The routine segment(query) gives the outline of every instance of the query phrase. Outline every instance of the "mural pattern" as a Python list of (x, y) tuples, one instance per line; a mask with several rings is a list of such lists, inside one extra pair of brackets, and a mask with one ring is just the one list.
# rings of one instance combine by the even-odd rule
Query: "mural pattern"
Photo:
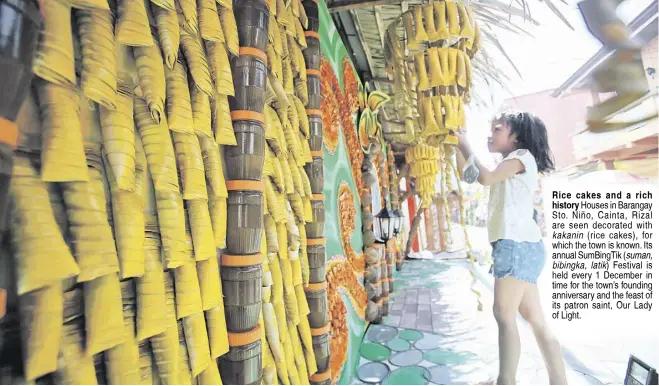
[(356, 119), (359, 106), (359, 91), (362, 87), (355, 73), (344, 45), (336, 31), (324, 2), (319, 1), (320, 36), (322, 57), (321, 64), (322, 105), (324, 136), (324, 174), (325, 178), (324, 195), (326, 199), (326, 220), (324, 234), (326, 238), (326, 252), (328, 259), (326, 270), (326, 278), (328, 285), (328, 306), (331, 316), (331, 354), (330, 367), (333, 383), (348, 384), (353, 377), (359, 360), (359, 347), (366, 327), (365, 314), (367, 295), (363, 285), (365, 261), (363, 247), (360, 193), (364, 186), (361, 176), (361, 168), (364, 157), (356, 128)]

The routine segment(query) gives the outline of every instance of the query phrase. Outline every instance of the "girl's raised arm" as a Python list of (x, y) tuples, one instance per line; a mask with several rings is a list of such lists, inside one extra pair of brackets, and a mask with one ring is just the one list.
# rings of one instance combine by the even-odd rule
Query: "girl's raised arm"
[[(507, 160), (498, 165), (494, 170), (490, 170), (481, 163), (474, 154), (474, 163), (479, 170), (478, 182), (485, 186), (489, 186), (505, 180), (519, 173), (524, 172), (525, 168), (521, 161), (518, 159)], [(458, 154), (462, 156), (463, 161), (473, 155), (473, 152), (464, 132), (459, 134), (458, 133), (459, 141), (458, 147), (459, 151)], [(460, 171), (463, 169), (459, 166)]]

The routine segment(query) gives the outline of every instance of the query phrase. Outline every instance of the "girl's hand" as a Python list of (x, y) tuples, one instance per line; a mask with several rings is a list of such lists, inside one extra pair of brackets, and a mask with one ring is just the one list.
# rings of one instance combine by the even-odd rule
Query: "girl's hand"
[(462, 151), (469, 148), (469, 144), (466, 133), (466, 130), (462, 130), (464, 131), (459, 132), (456, 134), (458, 139), (458, 148)]

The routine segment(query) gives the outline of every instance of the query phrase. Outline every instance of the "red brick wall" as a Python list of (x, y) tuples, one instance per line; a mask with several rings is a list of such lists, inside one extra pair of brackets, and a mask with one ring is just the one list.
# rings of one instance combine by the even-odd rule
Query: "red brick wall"
[(570, 166), (576, 161), (573, 151), (571, 135), (582, 126), (585, 121), (587, 107), (593, 104), (591, 93), (587, 90), (581, 91), (573, 91), (560, 98), (551, 97), (552, 89), (533, 94), (507, 99), (501, 108), (513, 108), (532, 113), (541, 118), (547, 127), (549, 143), (554, 156), (557, 170)]
[(655, 73), (654, 78), (647, 74), (647, 69), (651, 67), (655, 69), (655, 71), (659, 71), (658, 61), (658, 49), (657, 45), (659, 44), (658, 38), (656, 38), (648, 44), (642, 51), (642, 55), (644, 67), (646, 70), (646, 76), (648, 79), (649, 85), (651, 90), (658, 88), (658, 82), (659, 74)]

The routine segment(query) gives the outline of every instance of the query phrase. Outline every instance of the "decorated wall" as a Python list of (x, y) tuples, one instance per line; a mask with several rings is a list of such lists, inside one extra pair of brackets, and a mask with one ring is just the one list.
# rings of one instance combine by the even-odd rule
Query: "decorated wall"
[[(321, 66), (322, 94), (324, 173), (324, 190), (326, 214), (325, 231), (327, 264), (328, 304), (331, 314), (331, 359), (330, 366), (333, 383), (348, 384), (352, 382), (359, 359), (359, 347), (369, 320), (366, 316), (369, 297), (364, 285), (366, 264), (365, 247), (373, 244), (374, 239), (372, 214), (378, 213), (385, 204), (386, 192), (380, 190), (381, 182), (389, 183), (388, 166), (385, 147), (376, 118), (377, 110), (388, 98), (377, 93), (368, 93), (356, 75), (352, 62), (334, 25), (324, 2), (319, 1), (319, 29), (322, 57)], [(363, 223), (365, 213), (369, 221)], [(374, 148), (378, 149), (377, 154), (371, 152)]]
[(366, 325), (365, 317), (366, 295), (363, 285), (364, 260), (362, 252), (363, 244), (361, 229), (360, 198), (357, 182), (362, 161), (359, 157), (363, 155), (355, 127), (357, 120), (352, 107), (345, 109), (346, 104), (350, 105), (350, 88), (360, 87), (345, 47), (335, 28), (324, 1), (319, 1), (319, 31), (323, 58), (321, 63), (322, 103), (324, 138), (323, 142), (326, 216), (325, 228), (327, 265), (328, 304), (331, 314), (331, 358), (330, 365), (333, 383), (350, 384), (359, 357), (358, 350)]

